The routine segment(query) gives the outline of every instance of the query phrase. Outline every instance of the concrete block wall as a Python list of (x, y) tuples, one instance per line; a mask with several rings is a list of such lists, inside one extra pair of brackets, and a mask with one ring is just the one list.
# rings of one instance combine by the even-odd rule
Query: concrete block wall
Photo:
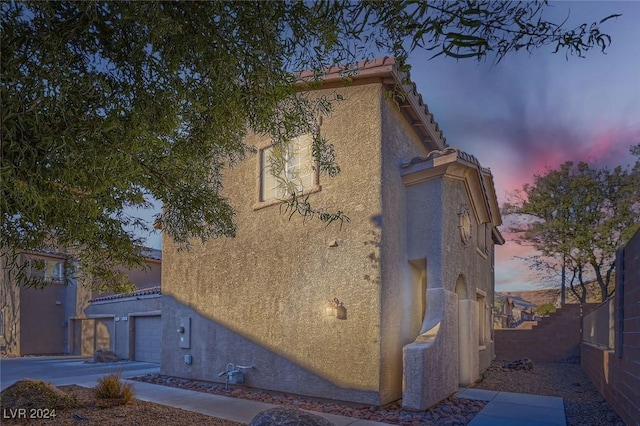
[(545, 362), (553, 362), (575, 360), (580, 356), (581, 330), (581, 318), (583, 314), (595, 308), (598, 304), (566, 304), (550, 316), (545, 318), (530, 329), (495, 329), (495, 353), (497, 361), (511, 361), (523, 358), (528, 358), (534, 361)]
[(624, 421), (628, 425), (640, 425), (640, 231), (635, 234), (622, 253), (618, 257), (618, 264), (623, 263), (625, 267), (621, 282), (617, 282), (616, 293), (621, 293), (623, 297), (618, 297), (614, 308), (622, 318), (622, 327), (616, 331), (620, 334), (616, 340), (617, 347), (613, 349), (585, 342), (581, 346), (581, 364), (587, 375), (602, 395)]

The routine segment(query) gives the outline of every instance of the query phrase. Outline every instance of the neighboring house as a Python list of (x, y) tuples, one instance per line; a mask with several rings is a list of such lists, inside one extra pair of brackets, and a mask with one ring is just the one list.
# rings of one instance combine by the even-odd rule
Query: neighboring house
[(504, 296), (500, 295), (496, 295), (496, 298), (501, 301), (498, 304), (500, 311), (496, 316), (499, 320), (497, 325), (496, 323), (496, 328), (515, 328), (515, 323), (514, 312), (515, 304), (514, 300), (508, 295)]
[(512, 314), (515, 321), (515, 326), (519, 325), (522, 321), (535, 321), (535, 314), (532, 310), (538, 306), (524, 299), (520, 296), (509, 294), (509, 298), (512, 300), (513, 304)]
[(162, 251), (152, 249), (144, 249), (146, 269), (125, 270), (137, 288), (136, 292), (125, 294), (101, 293), (94, 294), (83, 312), (71, 319), (71, 345), (68, 352), (75, 355), (91, 356), (99, 349), (115, 351), (119, 358), (160, 363), (160, 343), (161, 330), (160, 326), (161, 312), (161, 273)]
[(519, 296), (515, 296), (510, 293), (504, 294), (497, 293), (496, 298), (502, 300), (499, 304), (501, 311), (496, 317), (499, 319), (500, 328), (512, 328), (517, 327), (522, 321), (534, 321), (539, 319), (533, 310), (538, 306), (532, 303), (531, 303)]
[(387, 94), (403, 81), (393, 59), (386, 58), (363, 64), (346, 88), (338, 70), (329, 73), (317, 95), (341, 94), (345, 99), (335, 103), (332, 115), (323, 119), (319, 130), (334, 146), (341, 173), (332, 178), (316, 173), (309, 153), (310, 135), (299, 136), (286, 156), (287, 174), (282, 176), (301, 191), (314, 206), (346, 211), (351, 223), (329, 225), (283, 214), (279, 206), (277, 186), (269, 172), (269, 138), (257, 135), (247, 135), (246, 142), (258, 150), (225, 172), (225, 192), (236, 209), (237, 237), (214, 239), (180, 252), (168, 236), (163, 240), (162, 374), (204, 380), (238, 382), (244, 372), (244, 383), (252, 387), (332, 399), (380, 405), (402, 398), (404, 407), (423, 410), (457, 391), (458, 386), (475, 382), (494, 357), (491, 310), (494, 296), (494, 245), (505, 242), (496, 227), (502, 224), (491, 173), (473, 157), (448, 146), (414, 86), (407, 86), (407, 96), (391, 99)]
[[(127, 299), (121, 295), (107, 295), (91, 301), (93, 293), (66, 275), (64, 264), (66, 257), (64, 253), (54, 252), (23, 252), (21, 262), (29, 262), (32, 274), (52, 282), (42, 290), (18, 287), (4, 269), (0, 289), (0, 350), (4, 353), (19, 355), (72, 354), (91, 356), (96, 349), (120, 349), (122, 340), (128, 340), (128, 335), (114, 326), (116, 318), (131, 314), (135, 317), (152, 312), (159, 326), (159, 301), (152, 307), (148, 301), (142, 300), (134, 304), (126, 304)], [(150, 293), (159, 295), (159, 286), (161, 279), (161, 252), (157, 250), (145, 250), (146, 270), (126, 270), (129, 277), (145, 295), (137, 297), (147, 299)], [(130, 358), (128, 347), (117, 352), (122, 358)], [(105, 303), (106, 299), (115, 299), (117, 303)], [(154, 336), (160, 335), (158, 327)], [(123, 316), (122, 307), (126, 308)]]
[(2, 327), (0, 334), (0, 352), (17, 355), (44, 354), (60, 354), (68, 352), (68, 318), (75, 315), (89, 300), (87, 292), (73, 280), (68, 280), (64, 266), (65, 258), (64, 254), (56, 252), (24, 252), (19, 254), (21, 264), (27, 264), (31, 274), (52, 283), (42, 290), (18, 287), (4, 267), (5, 258), (2, 258), (3, 264), (2, 282), (0, 284), (0, 308)]
[(521, 312), (521, 321), (536, 321), (541, 318), (537, 316), (532, 308), (527, 309), (523, 309)]

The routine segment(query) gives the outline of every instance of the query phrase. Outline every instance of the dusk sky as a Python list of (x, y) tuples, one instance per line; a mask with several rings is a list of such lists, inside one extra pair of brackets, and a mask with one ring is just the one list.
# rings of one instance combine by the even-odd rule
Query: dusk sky
[[(594, 22), (615, 13), (623, 15), (604, 24), (603, 30), (612, 36), (612, 44), (605, 55), (596, 50), (587, 53), (585, 58), (567, 57), (563, 54), (552, 54), (553, 48), (541, 48), (530, 55), (526, 52), (510, 55), (495, 66), (491, 60), (481, 63), (440, 58), (429, 61), (429, 53), (417, 52), (409, 59), (412, 66), (411, 76), (442, 129), (448, 143), (476, 156), (484, 166), (492, 170), (500, 203), (504, 203), (507, 193), (531, 182), (534, 174), (543, 174), (568, 160), (611, 166), (631, 164), (633, 158), (629, 153), (629, 147), (640, 142), (640, 2), (630, 1), (622, 2), (581, 1), (577, 2), (554, 2), (550, 16), (569, 17), (568, 23)], [(496, 291), (537, 289), (539, 285), (531, 278), (527, 264), (513, 257), (529, 254), (529, 250), (510, 241), (496, 250)]]
[[(443, 130), (448, 143), (476, 156), (484, 166), (492, 170), (500, 203), (504, 203), (507, 193), (531, 181), (534, 174), (543, 174), (568, 160), (585, 161), (598, 165), (626, 165), (632, 162), (628, 147), (640, 141), (640, 1), (579, 1), (575, 2), (553, 2), (548, 18), (559, 22), (568, 16), (568, 24), (592, 23), (612, 14), (623, 14), (619, 18), (606, 22), (602, 30), (612, 36), (612, 43), (605, 55), (596, 50), (587, 52), (586, 58), (572, 57), (566, 58), (564, 53), (552, 54), (553, 48), (541, 48), (530, 55), (526, 52), (509, 55), (497, 66), (490, 60), (479, 63), (472, 60), (457, 61), (449, 58), (428, 59), (432, 53), (417, 50), (410, 58), (411, 77)], [(525, 262), (513, 258), (530, 252), (510, 241), (496, 250), (496, 291), (539, 289)], [(160, 234), (148, 238), (148, 246), (160, 248)]]

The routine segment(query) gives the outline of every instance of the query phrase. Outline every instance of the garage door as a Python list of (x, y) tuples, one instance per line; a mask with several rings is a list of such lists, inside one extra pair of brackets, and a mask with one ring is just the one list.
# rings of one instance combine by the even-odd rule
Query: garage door
[(161, 316), (139, 316), (134, 319), (135, 323), (134, 332), (134, 356), (135, 360), (149, 362), (160, 363), (161, 355)]
[(113, 318), (100, 318), (96, 319), (90, 318), (72, 319), (73, 329), (73, 349), (74, 355), (78, 355), (92, 357), (97, 349), (106, 350), (113, 350), (114, 323)]

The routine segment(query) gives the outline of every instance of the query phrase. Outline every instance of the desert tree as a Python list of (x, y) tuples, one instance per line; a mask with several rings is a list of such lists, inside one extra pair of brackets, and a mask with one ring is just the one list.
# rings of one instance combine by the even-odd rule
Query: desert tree
[[(543, 175), (535, 175), (532, 184), (525, 184), (502, 209), (505, 214), (518, 216), (509, 230), (518, 235), (516, 242), (532, 246), (541, 254), (530, 258), (533, 266), (548, 271), (556, 271), (558, 266), (562, 268), (562, 287), (566, 282), (566, 269), (571, 273), (570, 287), (575, 296), (583, 303), (587, 300), (587, 277), (594, 277), (600, 290), (600, 297), (603, 301), (613, 293), (612, 278), (615, 267), (615, 253), (640, 227), (640, 168), (637, 161), (633, 167), (595, 168), (584, 162), (576, 163), (569, 161)], [(576, 279), (578, 287), (573, 286)]]
[[(328, 114), (340, 94), (309, 98), (305, 92), (317, 86), (328, 66), (339, 66), (347, 82), (357, 61), (387, 54), (395, 56), (402, 71), (408, 71), (408, 52), (419, 47), (449, 57), (499, 60), (511, 52), (552, 45), (556, 52), (580, 56), (592, 49), (606, 50), (611, 38), (600, 29), (606, 19), (572, 28), (543, 19), (547, 1), (520, 2), (403, 0), (394, 2), (352, 1), (187, 2), (79, 1), (33, 2), (2, 1), (0, 17), (1, 46), (0, 75), (2, 132), (0, 198), (1, 229), (0, 246), (10, 268), (24, 285), (34, 284), (18, 266), (16, 250), (39, 250), (52, 246), (66, 251), (97, 286), (115, 284), (127, 278), (113, 266), (137, 267), (142, 262), (140, 233), (152, 231), (152, 225), (127, 212), (129, 207), (148, 208), (154, 198), (163, 204), (155, 225), (184, 248), (196, 240), (235, 235), (234, 209), (222, 192), (224, 171), (252, 151), (243, 141), (249, 131), (271, 137), (276, 147), (302, 132), (312, 132), (318, 117)], [(292, 194), (282, 200), (288, 211), (330, 222), (346, 220), (343, 212), (310, 205), (306, 200)], [(317, 135), (313, 142), (313, 153), (323, 174), (334, 175), (340, 171), (330, 142)], [(301, 70), (313, 71), (313, 78), (301, 81)]]

